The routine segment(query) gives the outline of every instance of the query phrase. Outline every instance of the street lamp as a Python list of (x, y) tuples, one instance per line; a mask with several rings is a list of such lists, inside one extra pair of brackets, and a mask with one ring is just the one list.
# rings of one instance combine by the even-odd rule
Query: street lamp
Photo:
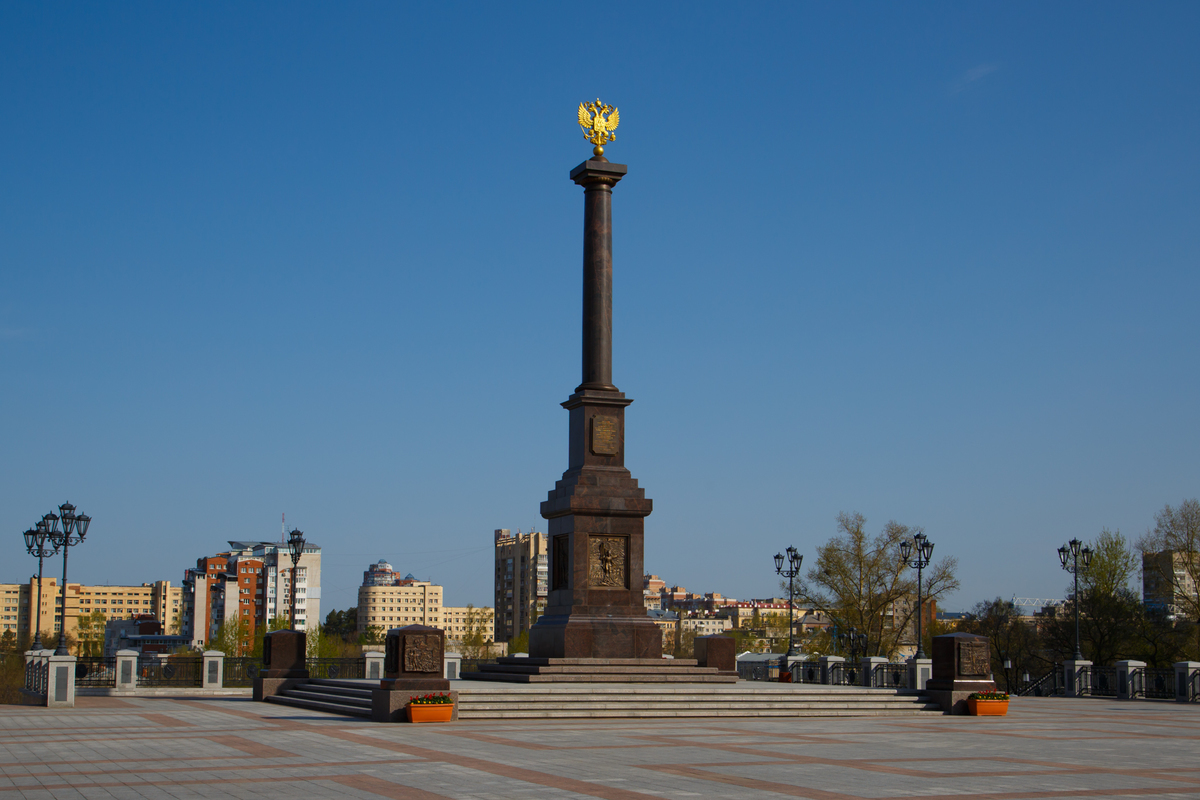
[[(56, 549), (62, 548), (63, 554), (63, 573), (61, 597), (60, 626), (58, 641), (55, 654), (64, 656), (69, 654), (66, 642), (67, 566), (69, 548), (83, 542), (90, 524), (91, 518), (85, 514), (76, 515), (74, 506), (68, 502), (59, 507), (60, 515), (49, 514), (42, 517), (47, 525), (52, 542)], [(60, 521), (62, 526), (59, 530)]]
[[(50, 532), (46, 523), (43, 519), (37, 523), (35, 527), (25, 531), (24, 536), (28, 553), (37, 556), (39, 560), (39, 567), (37, 579), (37, 596), (36, 611), (37, 615), (35, 636), (31, 649), (36, 651), (43, 649), (40, 633), (40, 612), (42, 589), (43, 563), (44, 557), (50, 557), (57, 554), (59, 548), (50, 538)], [(50, 549), (46, 546), (49, 541)]]
[(304, 551), (305, 541), (302, 531), (295, 529), (290, 532), (287, 544), (293, 565), (291, 583), (291, 629), (296, 631), (296, 607), (297, 585), (297, 570), (300, 559)]
[(1093, 552), (1089, 547), (1081, 547), (1082, 542), (1073, 538), (1068, 544), (1059, 548), (1058, 552), (1062, 568), (1074, 575), (1074, 597), (1075, 649), (1074, 660), (1083, 661), (1080, 644), (1079, 597), (1078, 575), (1080, 570), (1080, 556), (1083, 562), (1082, 569), (1086, 570), (1090, 565)]
[(778, 552), (774, 557), (777, 574), (788, 579), (789, 591), (789, 641), (788, 650), (783, 661), (786, 666), (787, 658), (799, 655), (796, 649), (794, 641), (794, 579), (799, 573), (803, 558), (793, 546), (789, 546), (786, 550), (787, 569), (784, 566), (785, 556)]
[(916, 569), (918, 573), (917, 633), (917, 649), (915, 659), (924, 659), (922, 628), (923, 605), (922, 600), (922, 570), (930, 564), (934, 544), (927, 539), (924, 533), (916, 533), (912, 541), (904, 540), (900, 545), (902, 559), (906, 565)]

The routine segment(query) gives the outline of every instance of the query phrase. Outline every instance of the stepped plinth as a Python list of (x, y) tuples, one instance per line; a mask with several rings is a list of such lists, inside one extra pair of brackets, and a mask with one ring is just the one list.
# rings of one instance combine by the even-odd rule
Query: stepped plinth
[(723, 672), (715, 668), (698, 666), (697, 661), (690, 659), (584, 658), (563, 658), (505, 657), (497, 660), (497, 664), (483, 664), (477, 672), (463, 673), (462, 678), (468, 680), (514, 683), (691, 683), (724, 684), (738, 682), (737, 673)]

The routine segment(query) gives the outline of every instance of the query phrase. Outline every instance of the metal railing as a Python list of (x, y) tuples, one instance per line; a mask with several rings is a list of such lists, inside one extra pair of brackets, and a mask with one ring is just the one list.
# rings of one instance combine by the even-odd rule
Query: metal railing
[(258, 677), (264, 667), (261, 658), (251, 657), (225, 657), (223, 661), (223, 686), (228, 687), (253, 687), (254, 679)]
[(888, 663), (875, 665), (872, 670), (871, 679), (871, 686), (878, 688), (891, 688), (895, 689), (906, 688), (908, 684), (907, 663)]
[(1018, 696), (1031, 696), (1035, 697), (1056, 696), (1062, 693), (1059, 676), (1061, 672), (1061, 667), (1056, 665), (1049, 673), (1030, 683), (1018, 692)]
[(1090, 680), (1087, 687), (1087, 692), (1093, 696), (1116, 697), (1118, 685), (1118, 672), (1116, 667), (1094, 666), (1090, 666)]
[(202, 658), (172, 657), (167, 659), (156, 658), (138, 660), (137, 680), (138, 686), (163, 686), (196, 687), (202, 686)]
[[(777, 676), (778, 662), (773, 663), (766, 661), (743, 661), (737, 663), (737, 669), (739, 678), (743, 680), (762, 681), (767, 681), (776, 680), (771, 676), (772, 669), (776, 670)], [(463, 672), (467, 671), (466, 661), (464, 661)]]
[(116, 657), (80, 657), (76, 659), (75, 672), (75, 686), (80, 687), (116, 687)]
[(41, 657), (34, 657), (26, 662), (25, 688), (34, 693), (43, 695), (47, 693), (49, 668), (47, 660)]
[(366, 663), (364, 658), (308, 658), (305, 664), (311, 678), (338, 679), (364, 679), (366, 675)]
[(819, 684), (821, 680), (820, 662), (812, 661), (804, 661), (793, 664), (793, 678), (794, 682), (810, 684)]
[(835, 663), (829, 665), (829, 684), (833, 685), (856, 686), (861, 684), (861, 669), (859, 665), (848, 663)]
[(1137, 670), (1142, 673), (1141, 688), (1142, 696), (1148, 699), (1166, 699), (1171, 700), (1175, 699), (1175, 671), (1171, 669), (1142, 668)]

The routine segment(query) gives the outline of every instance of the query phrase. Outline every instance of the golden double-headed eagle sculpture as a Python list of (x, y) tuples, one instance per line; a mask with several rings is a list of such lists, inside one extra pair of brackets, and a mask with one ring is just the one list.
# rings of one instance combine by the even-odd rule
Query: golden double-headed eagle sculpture
[(578, 110), (578, 122), (582, 129), (586, 139), (594, 145), (593, 153), (597, 156), (603, 155), (604, 150), (603, 146), (610, 141), (615, 141), (615, 130), (619, 123), (619, 112), (617, 108), (603, 103), (597, 98), (596, 102), (581, 103)]

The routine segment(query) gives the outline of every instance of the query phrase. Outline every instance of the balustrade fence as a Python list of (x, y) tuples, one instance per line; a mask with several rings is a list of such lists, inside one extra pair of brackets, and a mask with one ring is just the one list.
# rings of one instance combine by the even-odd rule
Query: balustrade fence
[(907, 669), (907, 664), (901, 663), (878, 664), (872, 669), (871, 683), (872, 687), (897, 689), (906, 688), (908, 680)]
[(342, 679), (366, 679), (366, 660), (362, 658), (308, 658), (306, 664), (311, 678)]
[(79, 657), (76, 662), (75, 669), (75, 681), (76, 687), (113, 687), (116, 683), (116, 657)]
[(1086, 696), (1119, 699), (1176, 700), (1193, 702), (1200, 701), (1200, 670), (1188, 662), (1182, 662), (1173, 669), (1162, 669), (1138, 666), (1139, 662), (1118, 662), (1118, 666), (1079, 665), (1072, 675), (1067, 674), (1071, 670), (1060, 663), (1051, 671), (1015, 693), (1021, 696)]

